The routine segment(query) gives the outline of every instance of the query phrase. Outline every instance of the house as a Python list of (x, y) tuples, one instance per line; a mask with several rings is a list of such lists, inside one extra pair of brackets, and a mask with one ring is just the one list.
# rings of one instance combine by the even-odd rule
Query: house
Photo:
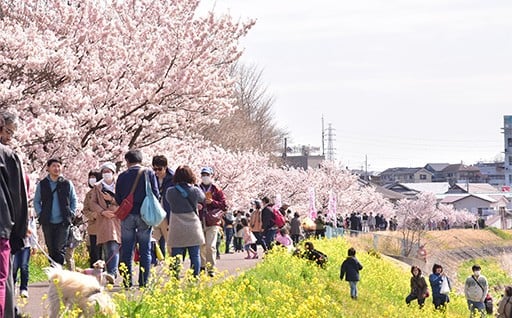
[(442, 170), (440, 175), (443, 180), (442, 181), (453, 183), (464, 183), (462, 182), (476, 183), (481, 182), (482, 176), (478, 167), (474, 166), (469, 166), (462, 164), (450, 164)]
[(417, 168), (407, 168), (400, 167), (396, 168), (390, 168), (380, 173), (380, 182), (382, 186), (389, 183), (402, 182), (412, 183), (425, 182), (432, 182), (433, 173), (421, 167)]
[(507, 197), (508, 193), (502, 192), (494, 186), (484, 183), (456, 183), (451, 185), (447, 182), (434, 182), (430, 183), (397, 183), (385, 185), (388, 190), (395, 191), (413, 200), (418, 194), (427, 192), (435, 195), (440, 204), (449, 204), (458, 210), (465, 209), (483, 218), (488, 226), (493, 226), (507, 228), (512, 227), (512, 214), (508, 213), (510, 206), (510, 201)]
[(466, 193), (461, 193), (457, 194), (448, 194), (439, 202), (442, 204), (448, 204), (453, 205), (454, 209), (461, 210), (465, 209), (479, 216), (483, 217), (492, 216), (501, 211), (505, 211), (508, 203), (509, 203), (508, 199), (504, 196), (499, 194), (494, 195), (490, 195)]
[(445, 180), (442, 172), (446, 167), (450, 165), (449, 163), (428, 163), (424, 168), (432, 173), (433, 173), (432, 182), (444, 182), (447, 180)]
[(485, 182), (495, 186), (501, 187), (506, 186), (505, 170), (505, 164), (502, 160), (501, 162), (491, 162), (487, 163), (481, 162), (478, 163), (474, 166), (478, 167), (482, 176), (482, 182)]

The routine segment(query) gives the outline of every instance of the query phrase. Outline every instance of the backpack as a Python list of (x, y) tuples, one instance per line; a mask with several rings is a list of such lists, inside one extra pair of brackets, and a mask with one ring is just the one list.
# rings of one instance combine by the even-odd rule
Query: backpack
[(274, 221), (275, 225), (279, 228), (281, 228), (286, 224), (286, 220), (285, 216), (281, 213), (279, 209), (275, 208), (272, 208), (272, 209), (274, 216)]

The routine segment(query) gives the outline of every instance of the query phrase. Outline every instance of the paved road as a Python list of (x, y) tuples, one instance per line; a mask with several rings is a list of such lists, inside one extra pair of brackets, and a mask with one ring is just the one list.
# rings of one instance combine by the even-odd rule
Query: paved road
[[(21, 312), (29, 317), (35, 318), (47, 316), (47, 303), (44, 299), (48, 289), (48, 282), (42, 282), (29, 285), (29, 299), (24, 299), (18, 298), (18, 305)], [(248, 260), (244, 259), (247, 253), (236, 253), (234, 254), (221, 254), (221, 259), (217, 261), (217, 269), (221, 272), (227, 272), (226, 275), (236, 275), (240, 272), (255, 266), (256, 263), (262, 259)], [(117, 279), (114, 291), (119, 290), (119, 285), (120, 279)], [(187, 260), (184, 265), (184, 268), (189, 268), (189, 261)], [(133, 282), (137, 282), (136, 276)]]

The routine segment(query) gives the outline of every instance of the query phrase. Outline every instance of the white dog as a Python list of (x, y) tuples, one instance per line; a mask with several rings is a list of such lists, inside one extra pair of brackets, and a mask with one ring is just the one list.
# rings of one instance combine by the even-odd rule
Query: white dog
[(78, 308), (82, 311), (82, 316), (87, 317), (92, 317), (95, 313), (99, 313), (110, 316), (117, 317), (116, 308), (109, 294), (104, 292), (98, 280), (93, 276), (71, 271), (65, 270), (59, 267), (52, 267), (44, 269), (50, 281), (48, 296), (49, 306), (49, 318), (55, 318), (60, 317), (61, 302), (64, 306), (66, 311)]
[(78, 272), (85, 274), (94, 276), (99, 282), (101, 286), (105, 286), (107, 284), (114, 284), (114, 277), (108, 273), (104, 272), (106, 264), (103, 260), (97, 260), (93, 265), (93, 267), (91, 268), (80, 270), (82, 269), (78, 269)]

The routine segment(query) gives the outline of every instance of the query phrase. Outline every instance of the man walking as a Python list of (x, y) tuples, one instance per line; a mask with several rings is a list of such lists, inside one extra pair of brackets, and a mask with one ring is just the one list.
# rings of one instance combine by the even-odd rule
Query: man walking
[[(169, 202), (165, 198), (168, 189), (174, 186), (173, 180), (174, 172), (171, 168), (168, 167), (168, 161), (166, 157), (162, 155), (157, 155), (152, 158), (152, 164), (154, 172), (157, 178), (161, 204), (166, 212), (166, 217), (158, 226), (153, 229), (153, 236), (158, 244), (163, 255), (165, 258), (166, 252), (166, 241), (168, 237), (170, 214), (171, 211)], [(152, 260), (155, 265), (157, 260)]]
[(12, 113), (2, 112), (0, 119), (0, 317), (15, 317), (14, 292), (14, 285), (12, 271), (12, 254), (14, 254), (23, 247), (23, 238), (26, 236), (28, 223), (28, 208), (25, 181), (22, 165), (17, 155), (10, 149), (6, 145), (10, 143), (12, 137), (16, 129), (16, 118)]
[[(226, 207), (225, 195), (221, 189), (213, 184), (212, 175), (213, 177), (213, 169), (210, 167), (204, 167), (201, 171), (201, 182), (200, 187), (205, 194), (205, 200), (200, 207), (200, 217), (202, 221), (205, 239), (205, 243), (200, 247), (201, 266), (208, 270), (208, 274), (213, 277), (215, 273), (214, 270), (216, 262), (217, 248), (217, 235), (219, 230), (218, 227), (221, 223), (222, 214)], [(215, 215), (216, 217), (209, 218), (206, 214)]]
[(71, 224), (76, 211), (76, 206), (77, 202), (75, 189), (71, 181), (66, 179), (62, 175), (62, 160), (53, 158), (47, 161), (46, 168), (48, 172), (48, 176), (41, 180), (37, 185), (34, 197), (34, 206), (39, 222), (42, 226), (44, 237), (51, 263), (55, 262), (64, 266), (68, 236)]
[(276, 233), (278, 228), (275, 224), (273, 209), (273, 203), (271, 203), (269, 198), (265, 196), (261, 200), (265, 207), (262, 210), (261, 215), (263, 234), (263, 238), (268, 249), (272, 248)]
[[(141, 165), (143, 157), (140, 150), (130, 150), (125, 154), (125, 158), (127, 169), (119, 175), (115, 189), (115, 198), (117, 203), (121, 204), (124, 199), (129, 195), (132, 187), (137, 179), (133, 195), (133, 206), (131, 212), (125, 219), (121, 221), (121, 256), (120, 263), (125, 263), (127, 273), (121, 273), (123, 276), (123, 284), (126, 289), (133, 285), (132, 278), (132, 262), (136, 243), (138, 243), (140, 260), (139, 283), (139, 287), (145, 287), (149, 279), (151, 260), (151, 232), (152, 228), (143, 221), (141, 217), (140, 209), (146, 195), (145, 186), (145, 178), (144, 174), (148, 174), (149, 179), (152, 191), (157, 198), (159, 197), (158, 186), (154, 172), (150, 169), (145, 169)], [(137, 180), (140, 169), (144, 169), (141, 175)]]
[(483, 318), (486, 316), (485, 307), (484, 301), (487, 295), (488, 291), (488, 283), (486, 278), (481, 273), (481, 267), (478, 265), (473, 265), (472, 267), (473, 275), (469, 276), (466, 280), (464, 290), (465, 296), (467, 300), (468, 308), (470, 311), (470, 317), (474, 317), (476, 311), (480, 312), (480, 316)]

